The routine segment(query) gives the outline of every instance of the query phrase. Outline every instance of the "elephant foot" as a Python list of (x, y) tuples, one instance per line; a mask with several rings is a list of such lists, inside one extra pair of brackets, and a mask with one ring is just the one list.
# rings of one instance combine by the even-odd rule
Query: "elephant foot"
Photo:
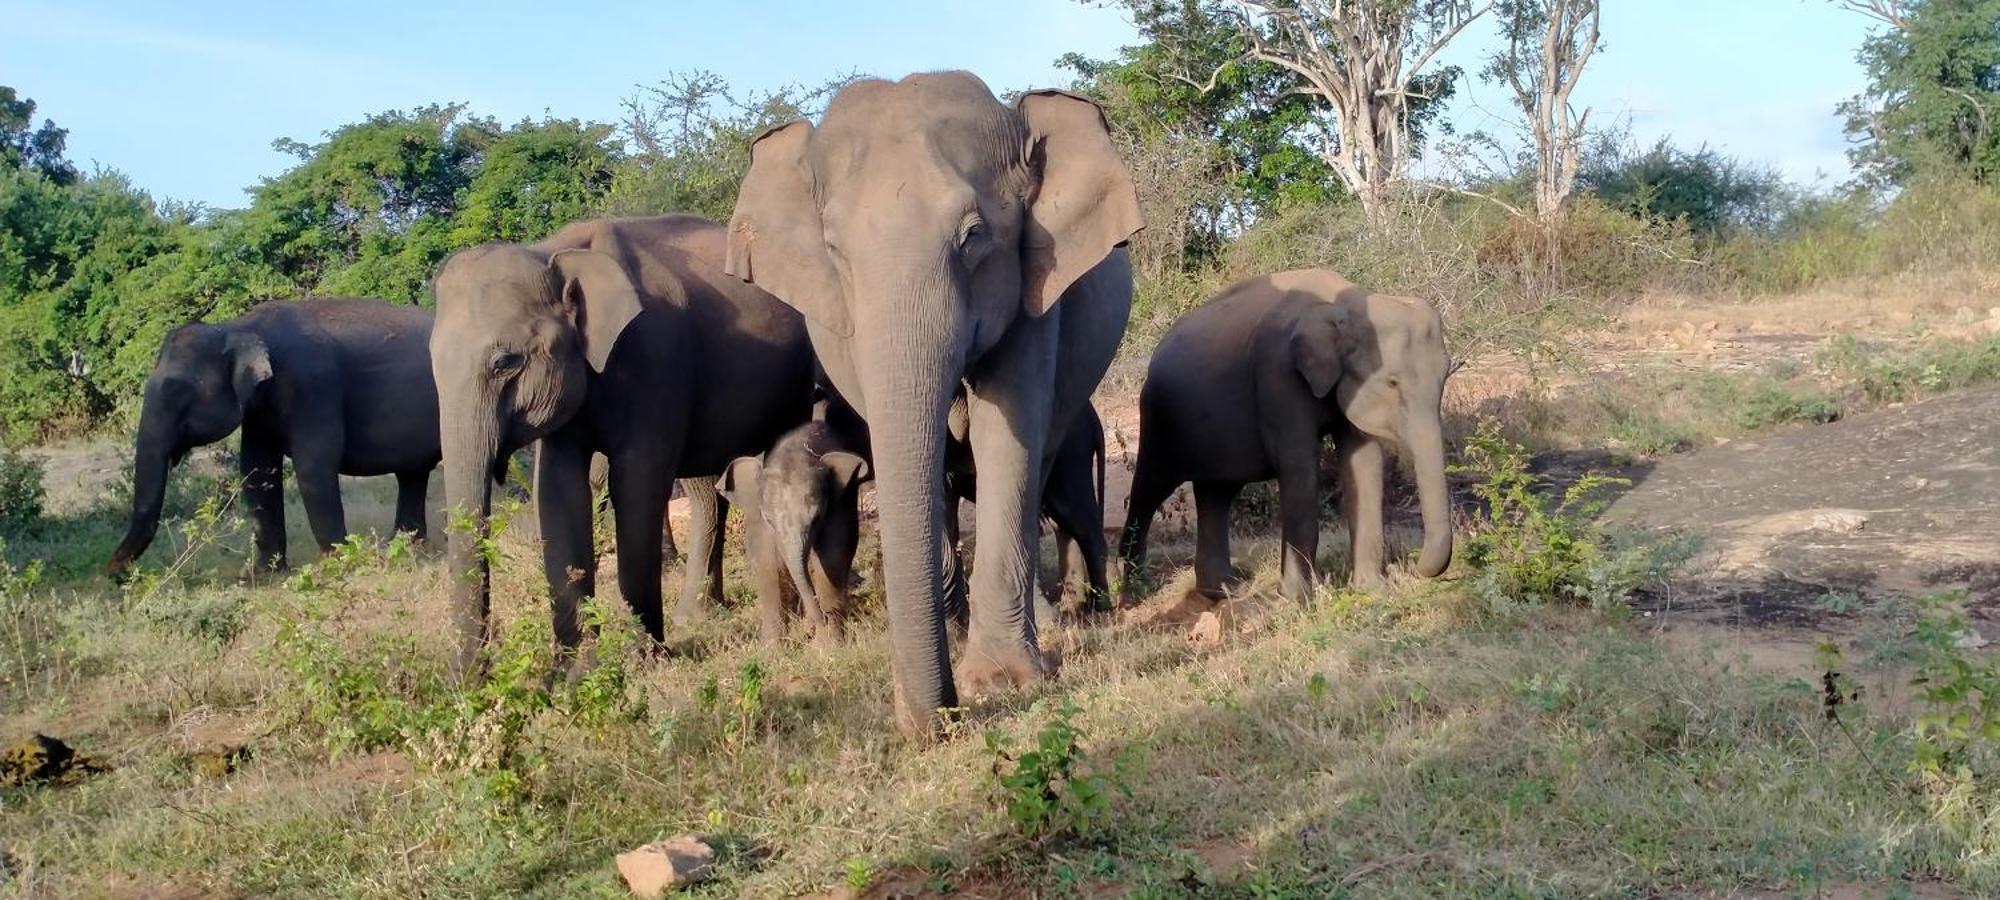
[(1380, 570), (1371, 570), (1364, 568), (1359, 568), (1354, 571), (1350, 577), (1348, 587), (1354, 590), (1369, 593), (1377, 593), (1386, 587), (1388, 583), (1386, 573)]
[(1016, 642), (969, 641), (955, 677), (962, 694), (968, 698), (990, 695), (1004, 689), (1019, 687), (1056, 676), (1058, 669), (1057, 662), (1036, 648)]
[(710, 604), (698, 597), (684, 597), (676, 605), (671, 616), (671, 623), (678, 628), (685, 628), (707, 621), (712, 611)]

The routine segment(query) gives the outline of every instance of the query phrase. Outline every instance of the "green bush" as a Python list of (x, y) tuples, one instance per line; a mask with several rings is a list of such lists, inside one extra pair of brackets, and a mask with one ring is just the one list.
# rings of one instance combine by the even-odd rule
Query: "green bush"
[(1623, 540), (1607, 531), (1595, 520), (1605, 505), (1604, 493), (1628, 480), (1587, 472), (1552, 499), (1529, 470), (1528, 450), (1502, 436), (1497, 421), (1486, 418), (1467, 440), (1461, 462), (1451, 467), (1452, 473), (1474, 477), (1473, 493), (1484, 503), (1471, 536), (1464, 543), (1464, 559), (1475, 570), (1475, 591), (1497, 608), (1522, 604), (1582, 604), (1598, 609), (1619, 609), (1632, 591), (1661, 579), (1685, 555), (1686, 547), (1672, 543)]
[(10, 534), (17, 534), (36, 523), (43, 515), (45, 495), (43, 466), (39, 461), (13, 448), (0, 446), (0, 529)]
[[(1067, 698), (1046, 712), (1050, 716), (1035, 736), (1033, 748), (1015, 755), (1007, 740), (990, 731), (985, 738), (1005, 813), (1024, 836), (1037, 843), (1082, 835), (1107, 821), (1113, 791), (1130, 797), (1129, 770), (1138, 764), (1135, 753), (1122, 754), (1109, 769), (1094, 764), (1082, 746), (1085, 736), (1074, 720), (1080, 710)], [(1044, 704), (1038, 702), (1030, 712), (1043, 713)]]

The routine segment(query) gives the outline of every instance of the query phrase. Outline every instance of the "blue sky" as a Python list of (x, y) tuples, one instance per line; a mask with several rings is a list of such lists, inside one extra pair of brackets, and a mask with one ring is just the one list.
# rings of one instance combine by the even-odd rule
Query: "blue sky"
[[(611, 16), (590, 14), (626, 4), (485, 3), (359, 0), (338, 4), (0, 0), (0, 82), (17, 87), (70, 132), (71, 158), (124, 171), (157, 196), (240, 207), (244, 188), (282, 170), (288, 158), (269, 149), (274, 138), (316, 139), (323, 131), (382, 110), (457, 100), (507, 121), (545, 114), (612, 121), (622, 97), (676, 69), (707, 68), (748, 89), (819, 80), (849, 70), (885, 75), (948, 67), (971, 68), (999, 90), (1062, 82), (1053, 60), (1070, 49), (1101, 57), (1134, 38), (1119, 12), (1066, 0), (891, 0), (638, 2)], [(1844, 142), (1832, 107), (1863, 84), (1853, 57), (1867, 23), (1823, 0), (1607, 0), (1605, 50), (1593, 64), (1576, 99), (1595, 108), (1594, 119), (1626, 118), (1641, 141), (1664, 133), (1777, 167), (1794, 179), (1845, 178)], [(1474, 84), (1452, 112), (1462, 129), (1506, 130), (1504, 95)], [(1473, 71), (1492, 44), (1490, 25), (1475, 25), (1447, 57)]]

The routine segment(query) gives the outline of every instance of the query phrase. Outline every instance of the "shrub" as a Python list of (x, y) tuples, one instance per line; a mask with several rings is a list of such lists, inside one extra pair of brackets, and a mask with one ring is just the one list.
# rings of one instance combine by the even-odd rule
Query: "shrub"
[[(1011, 752), (1008, 741), (993, 733), (986, 734), (986, 747), (993, 760), (993, 769), (1006, 815), (1023, 835), (1037, 843), (1081, 835), (1106, 821), (1113, 791), (1130, 797), (1129, 770), (1137, 764), (1133, 753), (1122, 754), (1109, 770), (1094, 764), (1082, 746), (1084, 735), (1074, 722), (1079, 709), (1067, 698), (1048, 712), (1049, 718), (1036, 735), (1033, 748), (1017, 755)], [(1043, 704), (1038, 702), (1032, 712), (1042, 712)]]
[(0, 446), (0, 528), (10, 533), (18, 533), (38, 521), (44, 510), (44, 469), (39, 461), (15, 449)]
[(1685, 545), (1625, 539), (1610, 534), (1595, 521), (1607, 489), (1630, 483), (1624, 479), (1587, 472), (1553, 499), (1538, 488), (1538, 477), (1529, 472), (1527, 449), (1502, 437), (1496, 420), (1485, 419), (1466, 443), (1462, 463), (1452, 466), (1452, 473), (1475, 476), (1473, 491), (1486, 506), (1465, 546), (1465, 560), (1476, 570), (1475, 590), (1491, 604), (1581, 604), (1600, 609), (1617, 609), (1632, 591), (1662, 578), (1687, 552)]

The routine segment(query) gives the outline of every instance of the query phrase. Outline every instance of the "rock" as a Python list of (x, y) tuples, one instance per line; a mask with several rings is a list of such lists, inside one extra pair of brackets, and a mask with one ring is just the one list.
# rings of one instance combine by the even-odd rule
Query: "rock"
[(62, 786), (78, 783), (86, 776), (105, 771), (106, 767), (92, 758), (76, 751), (61, 740), (38, 733), (8, 748), (0, 757), (0, 785), (15, 787), (44, 784)]
[(640, 847), (615, 857), (618, 870), (634, 895), (646, 898), (661, 898), (669, 890), (706, 880), (713, 874), (714, 849), (698, 837), (683, 835)]
[(1811, 517), (1809, 526), (1812, 530), (1848, 534), (1860, 532), (1869, 520), (1865, 514), (1851, 510), (1826, 509), (1815, 512)]
[(1192, 645), (1205, 647), (1219, 645), (1228, 630), (1231, 617), (1225, 607), (1219, 606), (1217, 608), (1200, 614), (1187, 635), (1188, 640)]

